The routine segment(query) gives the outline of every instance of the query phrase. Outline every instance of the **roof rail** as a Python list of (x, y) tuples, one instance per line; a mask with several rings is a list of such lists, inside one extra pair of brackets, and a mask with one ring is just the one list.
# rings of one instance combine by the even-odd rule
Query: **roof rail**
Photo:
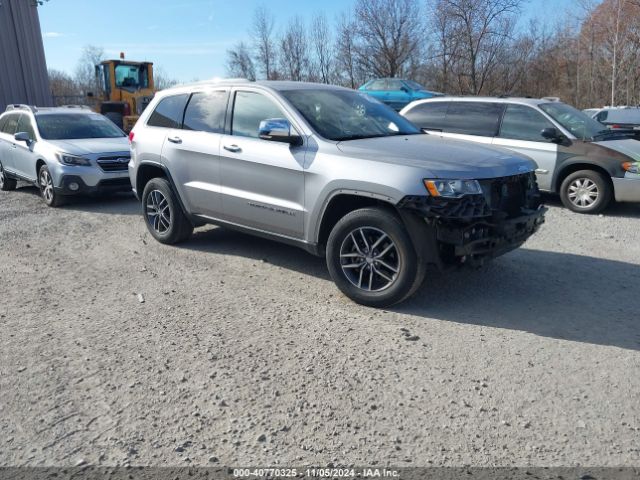
[(541, 100), (545, 100), (551, 102), (560, 102), (560, 98), (558, 97), (551, 96), (547, 96), (545, 97), (541, 97)]
[(6, 108), (5, 112), (6, 111), (17, 110), (28, 110), (32, 112), (33, 113), (37, 112), (37, 108), (34, 106), (32, 106), (24, 104), (9, 104)]
[(78, 105), (72, 104), (68, 104), (66, 105), (61, 105), (60, 108), (73, 108), (86, 109), (91, 110), (91, 108), (89, 106), (85, 105)]

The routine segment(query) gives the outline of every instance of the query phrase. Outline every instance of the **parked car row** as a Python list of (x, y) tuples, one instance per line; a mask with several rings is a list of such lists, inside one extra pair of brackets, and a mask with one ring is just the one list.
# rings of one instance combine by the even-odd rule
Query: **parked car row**
[(477, 266), (520, 246), (545, 223), (538, 182), (544, 190), (559, 191), (568, 207), (581, 212), (600, 211), (612, 198), (637, 201), (639, 177), (636, 141), (623, 132), (612, 132), (580, 112), (559, 102), (540, 100), (441, 97), (415, 101), (398, 113), (366, 93), (333, 86), (292, 82), (218, 81), (176, 87), (157, 93), (127, 138), (106, 118), (79, 108), (39, 109), (16, 105), (0, 116), (0, 188), (15, 189), (17, 178), (37, 183), (47, 204), (57, 206), (67, 194), (132, 189), (141, 202), (143, 218), (150, 234), (161, 243), (174, 244), (188, 239), (196, 227), (210, 222), (290, 244), (325, 257), (332, 279), (343, 293), (360, 304), (378, 307), (392, 305), (409, 297), (422, 283), (428, 265), (442, 270), (465, 265)]

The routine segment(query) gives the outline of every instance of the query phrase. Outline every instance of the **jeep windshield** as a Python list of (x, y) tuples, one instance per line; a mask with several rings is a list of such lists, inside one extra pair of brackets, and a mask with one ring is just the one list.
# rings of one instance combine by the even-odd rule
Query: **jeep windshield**
[(420, 130), (389, 107), (364, 93), (354, 91), (333, 89), (300, 89), (280, 92), (284, 97), (293, 105), (318, 134), (327, 139), (335, 141), (342, 141), (389, 136), (422, 134)]
[(67, 140), (101, 138), (116, 138), (126, 136), (115, 124), (103, 116), (98, 114), (87, 114), (65, 113), (55, 114), (50, 114), (36, 115), (36, 121), (41, 137), (47, 140)]
[(584, 140), (592, 140), (599, 137), (607, 137), (615, 134), (615, 132), (607, 129), (603, 124), (591, 118), (583, 112), (563, 103), (557, 102), (552, 102), (539, 105), (541, 109), (577, 138)]

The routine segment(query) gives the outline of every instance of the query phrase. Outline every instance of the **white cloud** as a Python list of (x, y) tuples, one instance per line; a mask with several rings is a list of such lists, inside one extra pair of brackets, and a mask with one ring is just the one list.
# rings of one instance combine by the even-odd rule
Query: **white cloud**
[(65, 36), (65, 34), (59, 32), (51, 31), (52, 32), (47, 32), (43, 33), (43, 37), (50, 38), (57, 38)]

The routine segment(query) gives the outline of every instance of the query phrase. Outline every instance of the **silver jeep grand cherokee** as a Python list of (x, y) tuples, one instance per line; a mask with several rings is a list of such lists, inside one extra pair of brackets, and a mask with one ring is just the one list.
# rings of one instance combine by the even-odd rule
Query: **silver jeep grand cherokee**
[(211, 222), (296, 245), (314, 254), (326, 256), (329, 272), (341, 291), (356, 302), (377, 307), (388, 306), (408, 298), (421, 284), (429, 263), (441, 269), (462, 264), (477, 265), (520, 246), (545, 220), (531, 160), (500, 149), (441, 139), (426, 135), (390, 108), (363, 93), (332, 86), (292, 82), (225, 81), (202, 83), (164, 90), (155, 97), (130, 134), (132, 158), (129, 168), (133, 189), (141, 200), (144, 218), (149, 231), (159, 242), (171, 244), (186, 240), (196, 226)]

